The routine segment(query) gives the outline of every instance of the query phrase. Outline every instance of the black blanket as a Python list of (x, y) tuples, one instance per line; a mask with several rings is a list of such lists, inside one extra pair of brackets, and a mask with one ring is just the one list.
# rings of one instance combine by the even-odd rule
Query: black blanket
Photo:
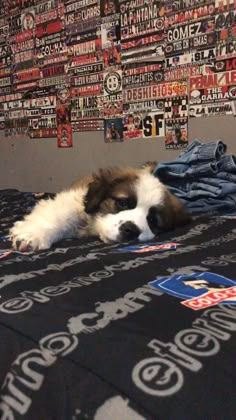
[[(0, 280), (0, 380), (1, 386), (0, 419), (61, 420), (131, 420), (234, 419), (236, 411), (235, 387), (236, 301), (236, 290), (234, 286), (236, 278), (236, 216), (214, 216), (196, 220), (192, 225), (161, 236), (155, 241), (139, 246), (124, 244), (105, 245), (97, 239), (62, 241), (48, 251), (25, 254), (12, 251), (7, 235), (9, 227), (33, 206), (41, 198), (30, 193), (23, 193), (13, 190), (4, 190), (0, 195), (1, 225)], [(155, 279), (159, 280), (156, 288), (148, 284)]]

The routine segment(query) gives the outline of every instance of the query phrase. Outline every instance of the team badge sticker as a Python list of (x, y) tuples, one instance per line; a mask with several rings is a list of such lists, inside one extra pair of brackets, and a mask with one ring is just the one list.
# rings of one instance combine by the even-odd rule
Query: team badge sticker
[(122, 75), (121, 70), (115, 70), (117, 71), (112, 71), (104, 74), (104, 85), (105, 93), (109, 95), (111, 95), (116, 94), (120, 92), (122, 87)]
[(167, 294), (182, 299), (181, 304), (196, 311), (220, 304), (236, 304), (236, 281), (214, 273), (208, 272), (193, 272), (191, 275), (177, 274), (170, 277), (164, 277), (150, 282), (149, 284)]

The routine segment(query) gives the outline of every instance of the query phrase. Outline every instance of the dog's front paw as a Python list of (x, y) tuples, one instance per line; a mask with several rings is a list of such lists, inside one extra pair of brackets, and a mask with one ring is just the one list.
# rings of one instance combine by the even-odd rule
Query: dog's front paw
[(9, 233), (9, 236), (13, 244), (13, 248), (22, 252), (32, 251), (46, 249), (50, 247), (50, 244), (48, 240), (43, 234), (42, 230), (38, 229), (35, 225), (28, 221), (19, 221), (14, 224)]

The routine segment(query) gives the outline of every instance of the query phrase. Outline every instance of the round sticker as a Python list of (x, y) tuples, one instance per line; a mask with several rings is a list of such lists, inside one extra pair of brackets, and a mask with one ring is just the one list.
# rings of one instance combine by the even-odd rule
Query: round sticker
[(229, 88), (229, 95), (230, 99), (236, 99), (236, 86), (233, 86)]
[(160, 18), (156, 20), (155, 25), (157, 30), (162, 30), (164, 27), (164, 19), (162, 18)]
[(169, 44), (170, 45), (167, 45), (165, 49), (166, 53), (169, 53), (173, 51), (173, 46)]
[(157, 83), (162, 81), (163, 79), (163, 73), (161, 72), (157, 72), (155, 73), (154, 74), (154, 81), (157, 82)]
[(216, 65), (215, 66), (217, 70), (223, 70), (223, 69), (225, 65), (226, 64), (222, 61), (216, 62)]
[(109, 94), (113, 94), (118, 93), (121, 89), (121, 77), (119, 73), (117, 72), (111, 72), (107, 74), (104, 80), (104, 87), (107, 93)]

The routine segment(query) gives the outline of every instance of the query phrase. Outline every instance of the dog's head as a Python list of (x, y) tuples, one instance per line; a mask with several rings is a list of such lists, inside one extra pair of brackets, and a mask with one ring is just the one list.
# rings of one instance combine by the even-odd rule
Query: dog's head
[(84, 203), (85, 207), (85, 212), (91, 216), (92, 222), (92, 232), (100, 237), (104, 242), (134, 240), (146, 241), (152, 239), (161, 232), (173, 229), (177, 226), (186, 224), (190, 218), (180, 201), (168, 191), (166, 187), (155, 177), (152, 174), (155, 164), (149, 163), (138, 169), (126, 168), (128, 169), (116, 168), (101, 170), (93, 176), (92, 180), (89, 184)]

